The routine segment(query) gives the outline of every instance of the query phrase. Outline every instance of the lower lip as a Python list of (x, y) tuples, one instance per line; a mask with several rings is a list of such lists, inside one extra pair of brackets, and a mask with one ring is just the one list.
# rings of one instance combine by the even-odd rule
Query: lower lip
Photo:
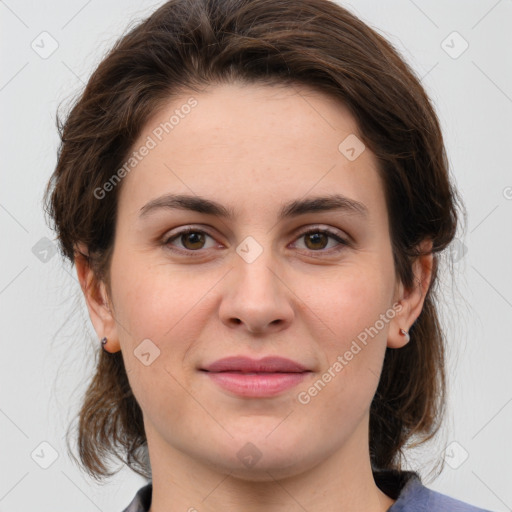
[(206, 372), (209, 377), (218, 385), (228, 391), (244, 397), (268, 397), (276, 395), (297, 385), (303, 380), (308, 372), (292, 373), (258, 373), (222, 372)]

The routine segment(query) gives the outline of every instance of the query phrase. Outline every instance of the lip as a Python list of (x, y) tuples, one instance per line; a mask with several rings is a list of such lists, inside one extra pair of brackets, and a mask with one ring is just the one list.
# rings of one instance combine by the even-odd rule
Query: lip
[(271, 397), (298, 385), (311, 371), (304, 366), (289, 359), (271, 356), (256, 360), (242, 356), (233, 356), (216, 361), (201, 370), (218, 385), (225, 390), (242, 397)]
[(295, 373), (309, 371), (306, 367), (295, 361), (285, 358), (273, 356), (265, 357), (257, 360), (244, 356), (233, 356), (218, 360), (202, 369), (211, 372), (226, 372), (263, 373)]

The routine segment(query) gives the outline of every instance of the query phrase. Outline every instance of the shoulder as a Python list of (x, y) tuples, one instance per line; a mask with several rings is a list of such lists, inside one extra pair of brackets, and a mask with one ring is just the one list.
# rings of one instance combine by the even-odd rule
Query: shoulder
[(149, 509), (151, 504), (152, 490), (152, 482), (139, 489), (132, 501), (122, 512), (147, 512)]
[(401, 490), (397, 500), (388, 512), (486, 512), (490, 511), (476, 507), (467, 503), (430, 489), (423, 485), (418, 474), (414, 472), (408, 472), (408, 477), (406, 482)]

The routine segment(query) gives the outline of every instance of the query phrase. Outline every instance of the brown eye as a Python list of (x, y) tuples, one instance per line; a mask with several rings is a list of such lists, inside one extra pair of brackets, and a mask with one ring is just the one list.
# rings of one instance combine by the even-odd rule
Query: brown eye
[(199, 232), (188, 232), (180, 235), (180, 240), (184, 247), (191, 250), (203, 248), (202, 247), (204, 244), (205, 238), (203, 233)]
[(197, 252), (202, 249), (206, 249), (215, 245), (216, 244), (212, 244), (208, 247), (205, 246), (207, 238), (213, 239), (210, 235), (203, 231), (196, 228), (187, 228), (173, 235), (165, 240), (164, 244), (174, 250), (184, 252)]
[(324, 249), (328, 243), (329, 236), (322, 232), (312, 232), (304, 235), (307, 247), (312, 250), (319, 249)]
[[(310, 230), (301, 234), (298, 239), (299, 240), (303, 239), (304, 243), (305, 249), (315, 252), (331, 252), (339, 250), (350, 244), (336, 233), (323, 229), (310, 229)], [(327, 247), (329, 244), (329, 240), (333, 240), (338, 243), (331, 247)]]

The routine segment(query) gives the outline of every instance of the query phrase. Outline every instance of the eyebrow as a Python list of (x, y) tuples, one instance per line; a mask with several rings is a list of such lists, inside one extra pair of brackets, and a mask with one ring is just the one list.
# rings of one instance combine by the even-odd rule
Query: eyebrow
[[(278, 221), (309, 213), (338, 210), (365, 218), (368, 214), (368, 208), (362, 203), (339, 194), (311, 197), (302, 199), (293, 200), (284, 204), (278, 214)], [(232, 221), (236, 216), (235, 211), (213, 200), (195, 195), (167, 194), (150, 201), (141, 208), (139, 217), (144, 217), (153, 212), (164, 209), (175, 209), (191, 211), (212, 215)]]

